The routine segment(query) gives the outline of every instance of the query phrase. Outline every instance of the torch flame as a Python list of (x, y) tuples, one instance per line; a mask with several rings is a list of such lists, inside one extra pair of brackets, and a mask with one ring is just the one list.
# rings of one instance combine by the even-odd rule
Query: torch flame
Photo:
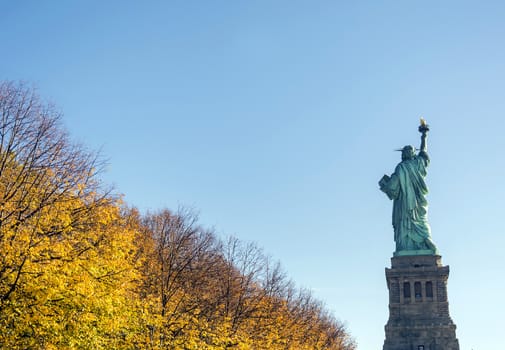
[(420, 121), (421, 126), (426, 126), (426, 122), (424, 118), (422, 118), (421, 116)]

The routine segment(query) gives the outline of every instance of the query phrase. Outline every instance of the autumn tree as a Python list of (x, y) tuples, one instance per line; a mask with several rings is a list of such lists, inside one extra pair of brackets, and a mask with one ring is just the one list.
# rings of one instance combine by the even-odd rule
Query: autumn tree
[(196, 224), (196, 216), (186, 209), (182, 209), (177, 213), (173, 213), (168, 210), (163, 210), (156, 213), (147, 214), (142, 220), (145, 236), (143, 244), (146, 255), (141, 273), (145, 277), (142, 295), (151, 306), (150, 312), (152, 323), (147, 325), (151, 333), (150, 340), (151, 346), (159, 348), (176, 348), (184, 346), (191, 348), (197, 348), (210, 334), (205, 333), (209, 330), (202, 325), (205, 320), (199, 316), (214, 304), (208, 300), (209, 289), (215, 287), (208, 285), (209, 281), (215, 281), (215, 236), (210, 232), (204, 230)]
[(256, 245), (232, 237), (222, 240), (214, 232), (199, 225), (197, 215), (182, 207), (176, 213), (166, 209), (143, 215), (133, 208), (128, 207), (103, 187), (98, 174), (102, 164), (96, 154), (72, 142), (60, 122), (60, 114), (50, 105), (41, 100), (33, 90), (20, 83), (0, 83), (0, 349), (237, 349), (301, 350), (305, 349), (352, 350), (356, 347), (347, 331), (309, 291), (297, 288), (282, 269)]
[(132, 322), (124, 315), (127, 293), (135, 289), (128, 284), (136, 278), (133, 266), (133, 232), (122, 222), (118, 200), (102, 189), (96, 174), (101, 165), (96, 154), (70, 141), (60, 122), (60, 114), (49, 104), (42, 101), (33, 90), (21, 84), (8, 82), (0, 84), (0, 252), (0, 344), (2, 348), (59, 348), (63, 347), (110, 348), (112, 344), (125, 344), (126, 330)]
[(142, 295), (145, 305), (150, 305), (151, 322), (146, 325), (150, 332), (149, 347), (159, 349), (317, 349), (352, 350), (355, 346), (345, 327), (328, 313), (320, 302), (313, 298), (309, 291), (295, 288), (294, 283), (288, 279), (278, 263), (274, 263), (254, 243), (245, 243), (234, 237), (221, 241), (210, 231), (202, 229), (198, 224), (195, 215), (190, 211), (183, 209), (176, 213), (166, 210), (148, 214), (143, 219), (144, 240), (140, 241), (142, 251), (146, 254), (141, 275), (145, 276)]

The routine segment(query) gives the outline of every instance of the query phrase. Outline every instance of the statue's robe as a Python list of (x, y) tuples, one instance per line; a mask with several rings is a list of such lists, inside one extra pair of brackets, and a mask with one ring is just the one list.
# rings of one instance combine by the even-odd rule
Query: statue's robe
[(390, 178), (386, 176), (380, 181), (381, 190), (387, 194), (389, 198), (394, 200), (392, 220), (394, 229), (396, 246), (396, 252), (430, 250), (435, 254), (437, 250), (431, 239), (431, 231), (427, 219), (427, 201), (425, 197), (428, 192), (428, 189), (424, 180), (427, 173), (426, 169), (429, 164), (429, 158), (426, 152), (421, 151), (417, 156), (399, 163)]

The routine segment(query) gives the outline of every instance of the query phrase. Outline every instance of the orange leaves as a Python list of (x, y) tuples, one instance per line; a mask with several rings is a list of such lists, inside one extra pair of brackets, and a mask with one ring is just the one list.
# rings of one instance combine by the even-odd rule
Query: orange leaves
[[(15, 320), (11, 338), (4, 340), (3, 344), (16, 344), (20, 342), (28, 346), (29, 344), (22, 341), (26, 326), (34, 328), (30, 337), (45, 345), (63, 346), (91, 344), (95, 344), (94, 348), (115, 348), (122, 338), (117, 336), (132, 327), (136, 327), (137, 310), (131, 307), (136, 291), (135, 283), (138, 279), (134, 262), (135, 247), (133, 243), (134, 232), (123, 227), (118, 207), (110, 206), (95, 209), (102, 212), (92, 216), (102, 218), (99, 223), (88, 222), (89, 231), (82, 232), (74, 231), (62, 235), (45, 237), (35, 246), (28, 248), (28, 258), (22, 268), (16, 289), (2, 305), (2, 315), (13, 315)], [(0, 320), (0, 327), (8, 327), (9, 321), (2, 316)], [(3, 281), (7, 285), (12, 284), (11, 278)], [(108, 222), (104, 221), (103, 217), (108, 218)]]
[(136, 309), (131, 308), (138, 279), (135, 263), (136, 248), (134, 242), (135, 231), (127, 227), (120, 213), (119, 204), (99, 188), (99, 181), (94, 176), (97, 166), (96, 156), (69, 142), (65, 131), (60, 128), (57, 116), (50, 107), (44, 105), (32, 91), (22, 86), (8, 83), (0, 85), (0, 248), (2, 254), (0, 258), (0, 347), (13, 349), (38, 348), (82, 348), (105, 349), (126, 347), (125, 336), (130, 327), (136, 328)]
[(234, 349), (238, 350), (255, 349), (287, 350), (319, 349), (352, 350), (354, 345), (343, 325), (333, 319), (309, 293), (296, 289), (277, 263), (273, 264), (256, 245), (244, 243), (233, 237), (222, 243), (214, 233), (199, 226), (195, 215), (183, 209), (176, 213), (166, 210), (142, 216), (135, 210), (123, 207), (121, 202), (102, 189), (95, 170), (101, 168), (96, 156), (71, 143), (51, 107), (43, 104), (33, 92), (23, 86), (7, 83), (0, 85), (0, 348), (14, 349)]
[[(277, 264), (273, 265), (255, 244), (246, 244), (233, 237), (222, 243), (214, 235), (198, 226), (196, 218), (192, 213), (185, 210), (175, 214), (165, 210), (143, 217), (143, 227), (144, 239), (137, 240), (142, 246), (138, 248), (144, 255), (142, 268), (143, 282), (140, 293), (150, 305), (149, 314), (159, 316), (145, 327), (151, 330), (148, 346), (157, 349), (167, 348), (174, 349), (323, 349), (348, 350), (354, 349), (354, 344), (341, 324), (328, 316), (320, 304), (308, 292), (297, 290)], [(339, 331), (337, 339), (330, 336)]]

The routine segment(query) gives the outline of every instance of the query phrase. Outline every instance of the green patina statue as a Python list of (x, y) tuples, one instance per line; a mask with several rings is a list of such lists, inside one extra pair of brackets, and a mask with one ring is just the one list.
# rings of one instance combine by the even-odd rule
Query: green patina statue
[(425, 197), (428, 191), (424, 178), (425, 178), (430, 160), (427, 153), (426, 137), (429, 127), (422, 117), (419, 129), (421, 133), (421, 146), (417, 155), (413, 146), (405, 146), (402, 150), (402, 160), (397, 166), (391, 177), (385, 175), (379, 182), (380, 189), (393, 201), (393, 211), (392, 218), (396, 247), (395, 256), (414, 255), (438, 255), (437, 249), (431, 239), (431, 230), (427, 220), (427, 201)]

